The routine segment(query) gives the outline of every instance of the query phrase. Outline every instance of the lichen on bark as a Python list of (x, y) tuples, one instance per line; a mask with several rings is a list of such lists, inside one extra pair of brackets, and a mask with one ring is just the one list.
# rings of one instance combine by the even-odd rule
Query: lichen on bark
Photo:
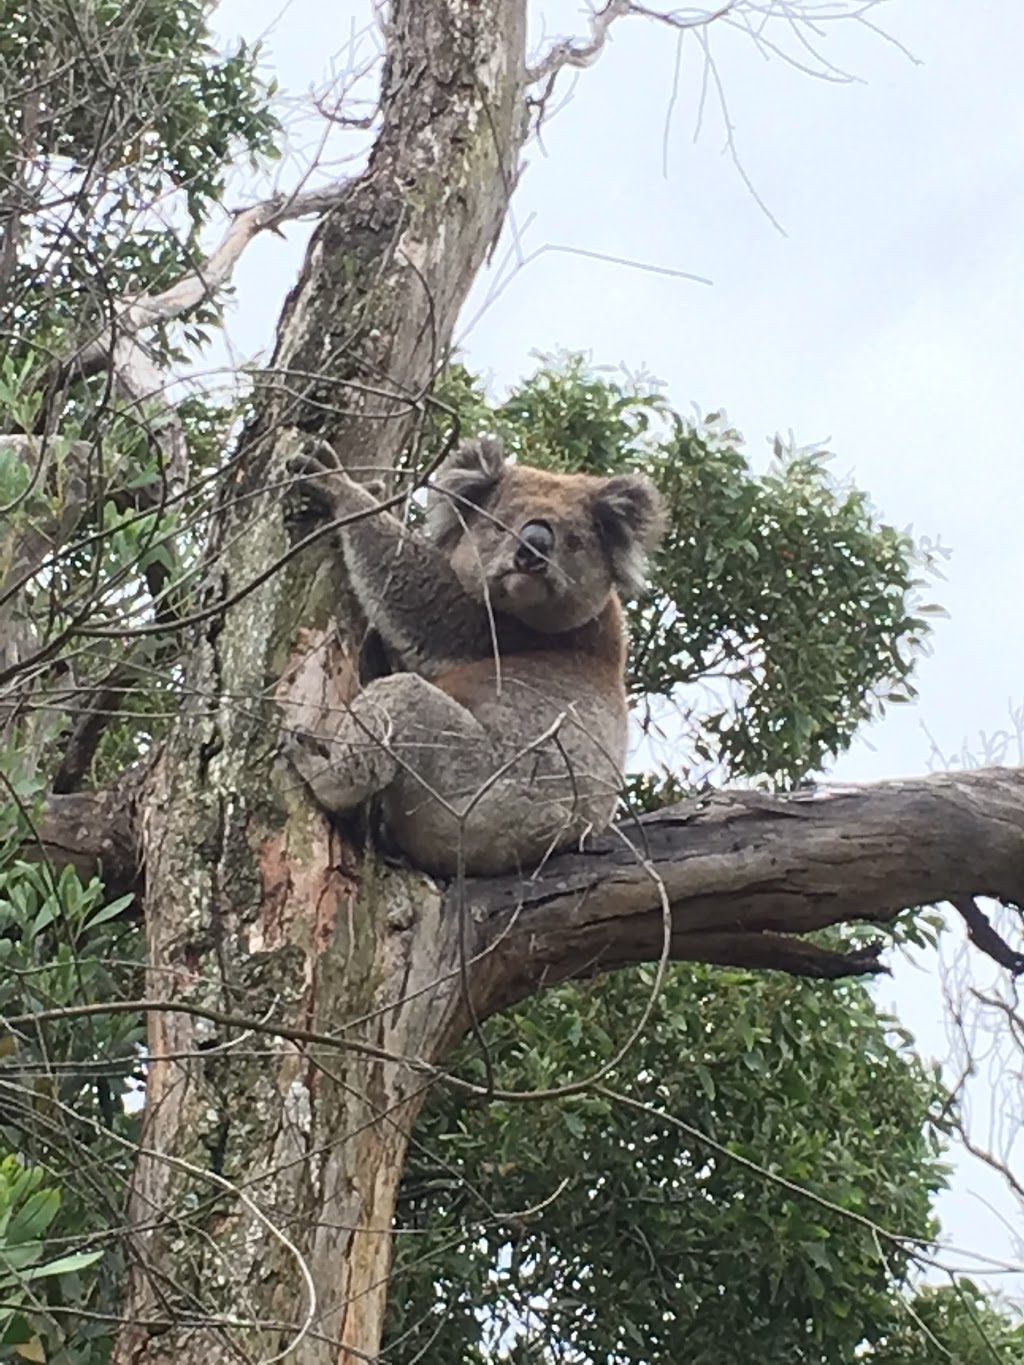
[[(234, 1342), (255, 1358), (282, 1351), (307, 1363), (373, 1358), (379, 1344), (393, 1204), (409, 1129), (426, 1083), (423, 1072), (402, 1058), (434, 1060), (465, 1027), (458, 983), (458, 932), (432, 883), (420, 874), (367, 863), (311, 808), (278, 758), (276, 686), (313, 638), (327, 648), (333, 607), (344, 648), (350, 623), (338, 563), (326, 539), (288, 560), (297, 532), (282, 496), (291, 453), (309, 431), (330, 442), (347, 467), (392, 467), (413, 436), (463, 300), (499, 229), (525, 134), (523, 0), (398, 0), (391, 9), (381, 102), (382, 126), (367, 167), (314, 232), (300, 278), (285, 305), (271, 368), (261, 379), (216, 519), (207, 570), (209, 616), (193, 640), (181, 719), (143, 799), (150, 996), (186, 1007), (150, 1013), (148, 1110), (133, 1197), (136, 1257), (116, 1359), (122, 1363), (233, 1360)], [(316, 1049), (203, 1021), (187, 1014), (189, 1003), (338, 1035), (337, 1049)], [(346, 1050), (348, 1039), (371, 1044), (378, 1056)], [(167, 1332), (145, 1325), (173, 1321)]]

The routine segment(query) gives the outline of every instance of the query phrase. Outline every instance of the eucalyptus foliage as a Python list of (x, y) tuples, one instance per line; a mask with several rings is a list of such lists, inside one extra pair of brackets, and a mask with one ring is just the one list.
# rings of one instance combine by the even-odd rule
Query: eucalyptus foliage
[[(674, 966), (633, 1046), (602, 1080), (602, 1092), (546, 1101), (474, 1103), (439, 1087), (418, 1126), (401, 1197), (389, 1359), (411, 1362), (430, 1339), (429, 1358), (464, 1362), (569, 1361), (639, 1365), (723, 1365), (738, 1360), (843, 1362), (888, 1319), (894, 1292), (908, 1271), (907, 1253), (936, 1231), (929, 1202), (945, 1179), (933, 1120), (942, 1090), (856, 983), (828, 986), (745, 972)], [(613, 1059), (636, 1026), (653, 987), (652, 968), (547, 993), (484, 1027), (488, 1063), (473, 1041), (462, 1050), (464, 1074), (512, 1091), (546, 1090), (591, 1076)], [(642, 1109), (611, 1099), (604, 1088), (641, 1102)]]
[[(47, 1026), (0, 1037), (0, 1357), (103, 1365), (116, 1319), (143, 1027), (131, 1013), (60, 1019), (61, 1007), (140, 997), (142, 944), (129, 900), (24, 856), (48, 789), (108, 784), (151, 754), (179, 705), (185, 635), (172, 619), (200, 611), (212, 499), (230, 489), (230, 439), (242, 408), (192, 397), (174, 408), (192, 460), (189, 486), (169, 497), (155, 427), (166, 415), (125, 400), (80, 348), (110, 324), (115, 301), (166, 287), (193, 263), (235, 160), (274, 156), (277, 127), (256, 49), (212, 50), (201, 0), (0, 0), (0, 226), (0, 404), (5, 432), (39, 437), (32, 458), (0, 436), (0, 579), (30, 565), (0, 609), (23, 673), (0, 715), (0, 1017), (55, 1012)], [(489, 1023), (455, 1062), (468, 1075), (516, 1090), (546, 1089), (604, 1071), (600, 1089), (558, 1100), (472, 1104), (438, 1088), (418, 1128), (401, 1200), (387, 1360), (624, 1363), (848, 1360), (857, 1349), (881, 1365), (928, 1359), (899, 1313), (914, 1248), (935, 1232), (930, 1200), (944, 1178), (934, 1120), (940, 1089), (857, 985), (829, 987), (743, 973), (674, 967), (654, 999), (650, 969), (553, 991)], [(643, 600), (627, 604), (633, 648), (629, 679), (641, 743), (630, 788), (631, 806), (659, 805), (708, 778), (787, 787), (821, 770), (884, 705), (913, 696), (913, 665), (929, 634), (921, 591), (935, 564), (875, 511), (864, 493), (833, 477), (825, 452), (775, 447), (755, 462), (723, 415), (683, 415), (656, 384), (565, 357), (549, 359), (501, 402), (458, 365), (443, 378), (426, 449), (407, 452), (412, 471), (453, 432), (498, 431), (515, 458), (556, 470), (648, 470), (669, 504), (670, 528)], [(211, 302), (149, 340), (158, 363), (197, 357), (218, 312)], [(972, 1341), (959, 1297), (922, 1299), (920, 1319), (939, 1340)], [(98, 736), (82, 772), (63, 772), (69, 742), (91, 722)], [(979, 1299), (975, 1314), (1012, 1344), (1015, 1329)]]
[[(5, 112), (0, 134), (0, 217), (9, 236), (4, 265), (2, 334), (9, 351), (43, 362), (58, 358), (66, 343), (108, 320), (114, 303), (133, 293), (166, 287), (194, 262), (200, 231), (223, 192), (228, 171), (242, 153), (257, 159), (275, 155), (278, 124), (267, 103), (274, 87), (259, 76), (259, 50), (240, 43), (232, 54), (222, 55), (211, 45), (207, 22), (213, 7), (207, 0), (0, 0), (0, 102)], [(196, 326), (215, 316), (210, 308), (191, 319), (193, 341), (201, 335)]]
[(60, 1294), (76, 1300), (82, 1292), (81, 1272), (91, 1269), (101, 1257), (101, 1251), (48, 1255), (45, 1237), (61, 1206), (60, 1190), (44, 1183), (44, 1168), (26, 1165), (14, 1155), (0, 1159), (0, 1357), (40, 1360), (52, 1359), (46, 1340), (53, 1322), (37, 1312), (38, 1290), (45, 1284), (55, 1284)]
[[(137, 1104), (126, 1108), (125, 1100), (140, 1082), (144, 1021), (132, 1013), (56, 1019), (43, 1027), (11, 1029), (0, 1036), (0, 1358), (43, 1360), (61, 1365), (101, 1365), (108, 1360), (124, 1264), (119, 1229), (123, 1226), (138, 1125)], [(57, 875), (45, 862), (25, 863), (17, 853), (29, 843), (45, 781), (8, 752), (0, 756), (0, 772), (12, 802), (0, 803), (0, 1019), (103, 1001), (136, 998), (142, 991), (141, 941), (135, 921), (125, 915), (132, 897), (109, 898), (98, 878), (85, 885), (70, 866)], [(68, 1310), (85, 1309), (83, 1318)]]
[(939, 1361), (948, 1361), (960, 1365), (1024, 1365), (1024, 1324), (1012, 1308), (990, 1299), (969, 1279), (959, 1278), (948, 1284), (923, 1286), (910, 1303), (893, 1302), (890, 1322), (880, 1341), (861, 1357), (865, 1365), (935, 1365)]

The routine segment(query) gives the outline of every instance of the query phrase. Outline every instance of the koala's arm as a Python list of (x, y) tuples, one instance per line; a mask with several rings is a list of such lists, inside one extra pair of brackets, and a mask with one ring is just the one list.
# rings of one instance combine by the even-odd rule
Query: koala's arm
[(317, 454), (295, 463), (306, 485), (334, 520), (342, 522), (339, 533), (352, 587), (366, 616), (407, 670), (430, 677), (459, 662), (486, 657), (492, 652), (492, 632), (486, 606), (468, 595), (439, 547), (418, 535), (381, 507), (373, 494)]

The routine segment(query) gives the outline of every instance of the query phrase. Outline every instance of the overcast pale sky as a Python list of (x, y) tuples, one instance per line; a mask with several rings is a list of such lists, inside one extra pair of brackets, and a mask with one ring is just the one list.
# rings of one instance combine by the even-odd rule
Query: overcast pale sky
[[(532, 368), (531, 352), (571, 348), (660, 377), (676, 407), (725, 408), (759, 464), (767, 460), (770, 436), (792, 429), (799, 443), (828, 440), (837, 468), (868, 490), (886, 519), (952, 547), (946, 582), (935, 591), (952, 616), (937, 624), (933, 655), (920, 666), (918, 706), (897, 709), (842, 761), (835, 776), (852, 781), (918, 773), (930, 766), (929, 730), (944, 754), (957, 753), (967, 737), (1013, 730), (1009, 711), (1024, 704), (1024, 640), (1017, 603), (1024, 577), (1024, 470), (1017, 427), (1024, 355), (1024, 6), (1013, 0), (885, 0), (869, 14), (913, 56), (856, 22), (825, 24), (818, 50), (856, 81), (820, 81), (760, 52), (742, 35), (716, 28), (712, 44), (742, 169), (785, 235), (769, 220), (724, 149), (725, 128), (712, 85), (699, 138), (694, 139), (702, 72), (697, 44), (683, 41), (677, 98), (672, 98), (678, 47), (671, 31), (636, 17), (619, 21), (598, 64), (558, 87), (573, 98), (547, 125), (513, 202), (526, 263), (481, 314), (494, 277), (478, 282), (460, 338), (470, 367), (489, 375), (497, 392)], [(267, 62), (285, 91), (299, 97), (351, 63), (349, 41), (370, 22), (371, 5), (353, 0), (223, 0), (215, 24), (224, 41), (266, 34)], [(239, 353), (250, 356), (269, 344), (284, 294), (295, 279), (307, 231), (294, 225), (285, 236), (254, 241), (239, 267), (230, 331)], [(1022, 1218), (1001, 1184), (974, 1160), (964, 1160), (939, 1210), (951, 1243), (1019, 1262)], [(948, 1051), (936, 963), (928, 958), (923, 970), (899, 964), (877, 997), (915, 1032), (921, 1052), (945, 1060)], [(534, 0), (533, 45), (587, 30), (583, 6), (563, 0)], [(542, 247), (570, 248), (707, 278), (711, 285), (605, 262)], [(974, 1099), (982, 1142), (993, 1099), (985, 1084)], [(296, 152), (309, 145), (309, 125), (295, 126)], [(295, 183), (299, 154), (282, 170), (282, 182)], [(363, 38), (357, 57), (370, 58), (373, 40)], [(774, 36), (814, 64), (781, 30)], [(1015, 740), (1003, 761), (1022, 762)], [(238, 182), (237, 201), (251, 198), (252, 189)], [(803, 6), (827, 14), (842, 4)]]

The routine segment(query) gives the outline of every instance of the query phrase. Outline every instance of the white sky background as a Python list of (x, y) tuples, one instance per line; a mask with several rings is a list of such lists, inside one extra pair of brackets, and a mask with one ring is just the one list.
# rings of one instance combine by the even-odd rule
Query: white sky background
[[(712, 96), (694, 143), (702, 64), (696, 44), (684, 42), (678, 95), (673, 108), (674, 34), (640, 18), (621, 19), (595, 68), (562, 76), (557, 93), (574, 97), (546, 126), (512, 204), (525, 257), (545, 246), (578, 249), (710, 278), (712, 286), (548, 250), (528, 263), (461, 338), (469, 367), (489, 376), (496, 393), (534, 368), (530, 352), (578, 349), (605, 363), (656, 374), (676, 408), (725, 409), (761, 467), (772, 435), (792, 429), (798, 442), (829, 441), (837, 470), (867, 489), (888, 521), (940, 540), (955, 552), (935, 593), (952, 615), (937, 624), (934, 653), (919, 669), (920, 704), (894, 710), (837, 766), (837, 779), (868, 780), (923, 772), (932, 760), (927, 729), (945, 755), (958, 755), (967, 737), (1013, 730), (1009, 708), (1024, 704), (1024, 642), (1018, 602), (1024, 578), (1024, 463), (1018, 431), (1024, 362), (1024, 9), (1016, 0), (890, 0), (870, 12), (920, 63), (853, 21), (829, 26), (820, 50), (858, 81), (840, 84), (816, 80), (760, 53), (739, 34), (716, 30), (713, 46), (743, 169), (785, 234), (773, 227), (723, 149), (724, 122)], [(350, 63), (346, 42), (368, 21), (370, 5), (352, 0), (223, 0), (215, 24), (224, 41), (266, 33), (267, 61), (285, 92), (299, 97)], [(284, 295), (295, 279), (308, 229), (292, 225), (285, 236), (256, 239), (238, 267), (229, 336), (247, 358), (269, 345)], [(938, 1210), (954, 1245), (1019, 1262), (1024, 1223), (1000, 1181), (967, 1159)], [(899, 963), (876, 997), (914, 1032), (924, 1056), (948, 1057), (939, 976), (930, 958), (921, 970)], [(534, 0), (534, 43), (587, 30), (578, 3)], [(979, 1137), (987, 1143), (991, 1093), (983, 1080), (973, 1108)], [(480, 280), (463, 318), (475, 318), (494, 280)], [(253, 189), (239, 181), (231, 202), (248, 202)], [(293, 184), (299, 161), (287, 161), (281, 183)], [(295, 149), (309, 146), (309, 127), (295, 134)], [(1003, 761), (1023, 762), (1014, 738)], [(498, 258), (513, 241), (506, 229)]]

